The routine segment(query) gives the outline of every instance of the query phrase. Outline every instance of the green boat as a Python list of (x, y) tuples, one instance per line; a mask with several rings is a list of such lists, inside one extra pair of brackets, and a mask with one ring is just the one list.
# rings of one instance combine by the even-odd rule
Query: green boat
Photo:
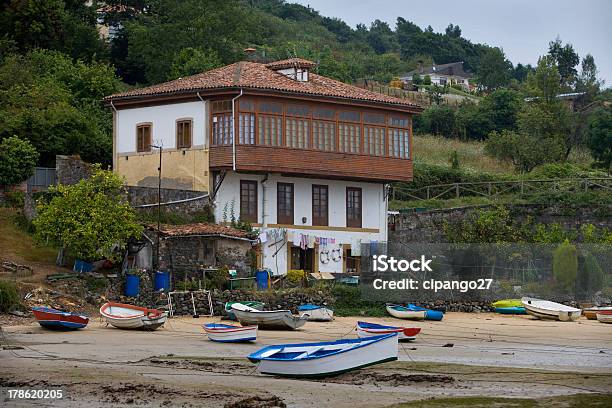
[(224, 306), (226, 312), (230, 320), (237, 320), (235, 315), (232, 309), (232, 305), (235, 304), (242, 304), (257, 310), (263, 310), (265, 303), (260, 302), (256, 301), (242, 301), (238, 302), (226, 302)]
[(521, 301), (521, 299), (503, 299), (505, 300), (500, 300), (493, 303), (492, 304), (493, 307), (497, 309), (498, 308), (508, 308), (519, 307), (523, 307), (523, 305)]

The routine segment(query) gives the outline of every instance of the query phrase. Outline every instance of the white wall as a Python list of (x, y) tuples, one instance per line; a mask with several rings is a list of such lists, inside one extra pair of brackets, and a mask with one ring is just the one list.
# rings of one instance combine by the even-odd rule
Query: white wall
[[(287, 228), (290, 232), (334, 238), (337, 244), (349, 244), (360, 240), (364, 242), (379, 241), (387, 241), (387, 209), (384, 197), (384, 186), (380, 183), (373, 183), (289, 177), (283, 177), (277, 174), (270, 174), (265, 184), (265, 206), (264, 202), (264, 189), (261, 181), (266, 176), (253, 174), (240, 174), (228, 172), (215, 199), (215, 218), (217, 222), (224, 222), (224, 209), (227, 208), (227, 221), (231, 220), (231, 203), (233, 202), (235, 219), (239, 219), (240, 207), (240, 180), (258, 180), (258, 223), (263, 224), (260, 230), (271, 224), (277, 224), (276, 203), (277, 182), (294, 183), (294, 226), (309, 226), (313, 228)], [(375, 232), (317, 229), (317, 226), (312, 226), (312, 184), (327, 185), (329, 194), (329, 227), (346, 228), (346, 187), (358, 187), (362, 189), (362, 228), (380, 230)], [(281, 247), (283, 243), (273, 246), (268, 243), (263, 244), (264, 266), (269, 268), (276, 274), (284, 274), (287, 270), (287, 247)], [(306, 222), (302, 224), (302, 217), (306, 217)]]
[(190, 102), (146, 107), (117, 110), (116, 129), (116, 153), (136, 153), (136, 127), (139, 123), (152, 122), (152, 144), (162, 143), (164, 149), (176, 149), (176, 119), (191, 118), (193, 122), (193, 132), (192, 147), (207, 146), (208, 142), (206, 137), (207, 121), (205, 102)]

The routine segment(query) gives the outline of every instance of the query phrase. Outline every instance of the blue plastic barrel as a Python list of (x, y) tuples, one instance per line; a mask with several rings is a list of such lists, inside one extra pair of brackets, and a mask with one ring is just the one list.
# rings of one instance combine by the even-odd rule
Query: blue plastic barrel
[(124, 294), (130, 297), (134, 297), (138, 296), (139, 292), (139, 288), (140, 278), (138, 275), (130, 274), (128, 274), (126, 278), (126, 282)]
[(157, 271), (155, 275), (154, 287), (155, 291), (168, 291), (169, 289), (170, 279), (169, 272)]
[(261, 290), (263, 289), (267, 289), (268, 287), (268, 281), (269, 275), (267, 270), (257, 270), (256, 272), (256, 276), (257, 288)]

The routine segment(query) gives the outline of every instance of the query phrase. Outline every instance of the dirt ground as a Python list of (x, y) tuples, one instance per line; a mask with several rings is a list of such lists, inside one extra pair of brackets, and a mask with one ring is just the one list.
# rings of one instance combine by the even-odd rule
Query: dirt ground
[[(548, 398), (583, 393), (604, 393), (604, 407), (612, 398), (612, 326), (586, 320), (570, 323), (535, 320), (527, 316), (448, 313), (443, 322), (404, 322), (391, 318), (366, 320), (381, 323), (402, 324), (422, 328), (422, 334), (413, 342), (400, 344), (398, 362), (388, 363), (322, 380), (283, 379), (259, 374), (245, 356), (267, 344), (330, 340), (356, 336), (354, 329), (357, 318), (340, 318), (328, 323), (307, 323), (302, 330), (292, 332), (260, 331), (257, 344), (222, 344), (208, 341), (201, 328), (202, 323), (220, 320), (216, 318), (173, 318), (160, 330), (153, 332), (125, 331), (106, 326), (96, 317), (85, 330), (74, 332), (45, 331), (34, 322), (25, 320), (18, 325), (4, 326), (0, 354), (0, 405), (82, 407), (113, 406), (156, 406), (252, 408), (275, 407), (384, 407), (416, 401), (456, 401), (452, 398), (477, 397)], [(63, 389), (66, 395), (62, 400), (8, 400), (6, 389)]]

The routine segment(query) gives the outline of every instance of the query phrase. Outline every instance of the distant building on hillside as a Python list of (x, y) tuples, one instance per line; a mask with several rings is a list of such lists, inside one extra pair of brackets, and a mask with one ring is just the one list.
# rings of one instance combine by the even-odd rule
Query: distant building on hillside
[(431, 78), (431, 83), (440, 86), (459, 84), (468, 91), (470, 88), (468, 80), (474, 76), (470, 73), (466, 72), (463, 67), (463, 62), (455, 62), (453, 63), (425, 66), (421, 64), (414, 70), (407, 73), (399, 78), (406, 84), (412, 84), (412, 81), (415, 74), (420, 76), (421, 80), (428, 76)]

